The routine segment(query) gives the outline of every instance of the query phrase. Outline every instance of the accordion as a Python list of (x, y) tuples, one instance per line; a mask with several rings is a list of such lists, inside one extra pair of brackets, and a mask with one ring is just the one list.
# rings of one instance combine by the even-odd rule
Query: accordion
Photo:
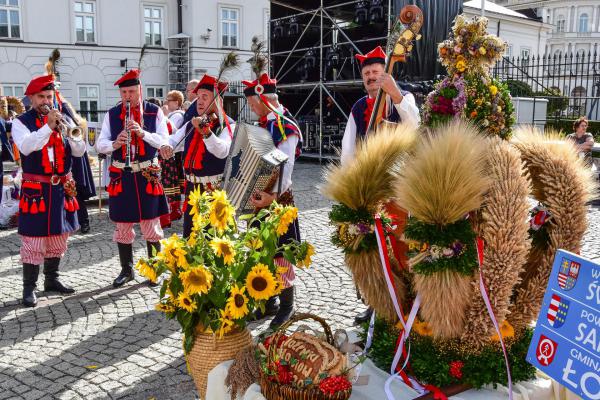
[(260, 127), (241, 122), (237, 124), (232, 145), (225, 166), (223, 186), (232, 205), (236, 206), (238, 214), (254, 212), (254, 207), (250, 202), (250, 198), (255, 192), (271, 190), (283, 167), (288, 158), (286, 154), (276, 148), (274, 144), (270, 132)]

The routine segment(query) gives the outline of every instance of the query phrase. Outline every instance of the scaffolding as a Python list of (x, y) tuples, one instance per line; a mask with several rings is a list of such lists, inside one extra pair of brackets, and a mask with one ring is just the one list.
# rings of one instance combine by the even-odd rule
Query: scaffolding
[[(287, 106), (295, 99), (302, 99), (301, 103), (296, 102), (291, 111), (301, 124), (305, 134), (304, 156), (321, 159), (336, 158), (335, 148), (340, 146), (345, 124), (351, 105), (363, 92), (363, 85), (359, 67), (353, 55), (362, 54), (379, 45), (385, 46), (392, 22), (392, 0), (371, 0), (333, 1), (315, 0), (302, 3), (316, 8), (309, 10), (299, 8), (296, 1), (271, 1), (271, 15), (269, 41), (270, 75), (276, 78), (281, 97)], [(341, 118), (340, 122), (324, 121), (324, 96), (331, 98), (332, 106)], [(361, 16), (370, 23), (359, 25), (354, 22), (361, 10), (365, 10), (367, 15)], [(369, 21), (368, 13), (373, 7), (377, 7), (377, 19)], [(344, 103), (340, 98), (342, 93), (349, 93), (352, 100)], [(308, 107), (317, 104), (314, 115), (309, 116)], [(289, 36), (297, 36), (293, 42)], [(287, 36), (287, 40), (280, 40)]]
[(169, 90), (178, 90), (185, 93), (186, 85), (190, 78), (190, 36), (181, 33), (168, 37), (168, 84)]

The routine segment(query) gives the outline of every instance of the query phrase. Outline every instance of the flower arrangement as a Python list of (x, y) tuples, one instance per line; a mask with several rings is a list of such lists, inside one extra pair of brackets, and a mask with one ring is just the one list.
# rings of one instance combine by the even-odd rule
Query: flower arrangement
[(550, 241), (550, 237), (547, 229), (548, 225), (547, 223), (552, 219), (552, 215), (544, 204), (540, 203), (531, 210), (529, 223), (530, 225), (528, 232), (534, 246), (545, 249)]
[[(377, 245), (376, 237), (374, 231), (374, 216), (363, 208), (355, 210), (342, 204), (334, 204), (329, 214), (329, 218), (331, 222), (336, 228), (332, 236), (331, 240), (334, 245), (341, 248), (347, 253), (354, 253), (376, 249)], [(391, 220), (386, 214), (382, 214), (382, 222), (386, 230), (394, 229), (391, 225)]]
[(506, 48), (506, 43), (496, 36), (487, 34), (487, 19), (476, 17), (471, 20), (460, 14), (455, 21), (450, 39), (439, 44), (438, 49), (441, 63), (447, 68), (449, 76), (437, 84), (434, 91), (429, 94), (423, 107), (423, 124), (433, 127), (450, 120), (461, 118), (468, 119), (483, 129), (486, 133), (506, 139), (510, 137), (511, 129), (515, 122), (513, 105), (507, 85), (491, 77), (488, 70), (502, 55)]
[(136, 267), (142, 275), (155, 282), (166, 271), (170, 276), (163, 281), (156, 309), (165, 313), (168, 319), (176, 318), (181, 325), (184, 335), (184, 350), (189, 353), (193, 345), (196, 331), (223, 335), (235, 329), (243, 329), (255, 309), (264, 309), (266, 300), (283, 290), (282, 274), (287, 270), (274, 264), (275, 254), (282, 254), (290, 262), (299, 267), (309, 267), (315, 249), (307, 242), (287, 244), (278, 247), (278, 238), (287, 231), (288, 227), (297, 215), (297, 208), (288, 206), (282, 206), (275, 203), (255, 215), (243, 215), (240, 219), (248, 221), (248, 229), (241, 231), (234, 218), (235, 210), (223, 191), (201, 193), (197, 190), (190, 194), (188, 206), (193, 217), (192, 234), (186, 239), (174, 235), (162, 241), (162, 249), (151, 259), (140, 259)]

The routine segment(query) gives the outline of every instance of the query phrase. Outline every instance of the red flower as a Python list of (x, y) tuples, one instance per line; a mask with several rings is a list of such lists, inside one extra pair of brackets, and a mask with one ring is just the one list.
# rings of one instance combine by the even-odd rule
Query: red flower
[[(274, 335), (270, 335), (272, 336), (267, 337), (264, 342), (263, 344), (268, 351), (269, 348)], [(285, 335), (281, 335), (277, 343), (277, 348), (281, 347), (281, 345), (288, 337)]]
[(351, 389), (352, 385), (344, 376), (332, 376), (324, 379), (319, 383), (319, 388), (321, 392), (325, 394), (332, 395), (340, 391), (343, 391)]
[(463, 376), (462, 369), (464, 367), (464, 363), (461, 361), (453, 361), (449, 363), (450, 368), (449, 372), (451, 376), (459, 380), (461, 380)]
[(289, 365), (283, 365), (278, 360), (275, 364), (277, 368), (277, 378), (278, 382), (283, 384), (287, 384), (291, 383), (292, 379), (292, 375), (290, 371)]

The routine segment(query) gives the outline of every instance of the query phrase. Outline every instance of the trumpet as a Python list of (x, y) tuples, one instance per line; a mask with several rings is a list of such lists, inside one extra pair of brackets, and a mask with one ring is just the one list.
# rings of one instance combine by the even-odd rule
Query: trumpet
[[(83, 140), (83, 129), (79, 126), (70, 118), (62, 116), (57, 125), (57, 131), (60, 132), (63, 137), (68, 137), (75, 141), (79, 141)], [(47, 105), (42, 105), (40, 108), (43, 114), (43, 115), (47, 115), (51, 110), (56, 108), (51, 108)]]

